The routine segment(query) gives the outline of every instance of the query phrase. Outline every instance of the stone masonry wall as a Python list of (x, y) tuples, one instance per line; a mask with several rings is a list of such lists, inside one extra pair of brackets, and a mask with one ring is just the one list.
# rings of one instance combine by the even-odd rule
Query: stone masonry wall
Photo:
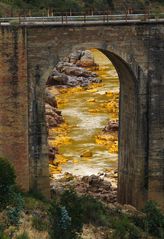
[(149, 179), (149, 189), (148, 198), (158, 201), (164, 209), (164, 29), (159, 26), (156, 27), (152, 27), (149, 32), (149, 39), (147, 39), (147, 44), (149, 47), (148, 63), (149, 65), (149, 79), (148, 83), (149, 91), (149, 119), (148, 117), (149, 125), (149, 161), (148, 165), (149, 171), (148, 175)]
[(19, 29), (7, 27), (0, 27), (0, 156), (5, 158), (11, 161), (14, 165), (16, 170), (17, 176), (17, 181), (21, 188), (25, 190), (29, 190), (29, 176), (28, 143), (28, 89), (27, 74), (26, 67), (27, 69), (26, 52), (26, 29)]

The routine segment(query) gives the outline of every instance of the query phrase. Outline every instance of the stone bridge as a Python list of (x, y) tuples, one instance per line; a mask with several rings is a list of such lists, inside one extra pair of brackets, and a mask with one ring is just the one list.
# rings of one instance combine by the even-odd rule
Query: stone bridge
[(49, 24), (41, 26), (0, 26), (0, 156), (7, 158), (14, 164), (17, 175), (17, 181), (24, 191), (33, 190), (38, 190), (49, 196), (49, 178), (47, 140), (47, 131), (45, 122), (44, 107), (44, 95), (46, 79), (56, 63), (61, 58), (67, 55), (76, 49), (85, 49), (96, 48), (103, 52), (112, 62), (118, 73), (120, 81), (120, 109), (119, 118), (120, 122), (119, 137), (119, 158), (118, 201), (121, 203), (127, 203), (135, 206), (141, 208), (146, 200), (151, 199), (158, 201), (164, 208), (164, 23), (160, 22), (144, 22), (130, 23), (124, 23), (78, 24), (61, 25)]

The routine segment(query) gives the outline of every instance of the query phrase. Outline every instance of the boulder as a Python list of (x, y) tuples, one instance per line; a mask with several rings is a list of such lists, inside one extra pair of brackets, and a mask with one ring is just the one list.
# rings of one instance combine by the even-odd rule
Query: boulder
[(51, 76), (60, 76), (60, 72), (55, 68), (57, 67), (55, 67), (52, 72)]
[(49, 128), (53, 127), (57, 127), (58, 125), (58, 124), (55, 118), (50, 115), (46, 115), (46, 119), (47, 127)]
[(62, 116), (61, 115), (61, 111), (60, 111), (48, 104), (45, 104), (45, 111), (47, 126), (48, 128), (52, 127), (56, 127), (60, 124), (64, 122), (64, 120)]
[(68, 62), (60, 61), (54, 69), (55, 69), (60, 72), (61, 72), (63, 67), (70, 67), (77, 66), (75, 64)]
[(48, 115), (50, 113), (47, 113), (52, 111), (56, 113), (60, 116), (62, 115), (60, 110), (59, 110), (56, 108), (55, 108), (47, 103), (45, 105), (45, 111)]
[(51, 86), (55, 84), (55, 80), (59, 80), (61, 78), (60, 74), (61, 75), (56, 69), (57, 68), (54, 68), (51, 74), (48, 78), (47, 83), (46, 81), (46, 85)]
[(60, 75), (53, 75), (49, 76), (48, 80), (47, 81), (47, 85), (51, 86), (60, 85), (67, 85), (68, 77), (66, 74), (61, 74), (60, 72)]
[(119, 127), (119, 124), (118, 120), (110, 120), (103, 130), (105, 132), (113, 132), (118, 131)]
[(101, 79), (96, 77), (93, 77), (89, 79), (92, 83), (101, 83), (103, 81)]
[(50, 127), (56, 127), (64, 121), (62, 117), (63, 116), (60, 116), (54, 112), (49, 112), (51, 113), (46, 113), (46, 118), (47, 126)]
[(80, 77), (80, 76), (85, 77), (96, 77), (97, 75), (96, 73), (92, 72), (80, 67), (74, 66), (69, 67), (71, 66), (63, 66), (63, 69), (62, 67), (61, 72), (65, 73), (66, 75), (70, 75)]
[(95, 175), (91, 175), (89, 178), (88, 182), (90, 186), (94, 187), (98, 187), (98, 189), (101, 184), (102, 186), (103, 179), (102, 179), (99, 177)]
[(82, 52), (82, 57), (76, 62), (77, 66), (88, 67), (94, 66), (95, 64), (93, 55), (91, 51), (87, 50), (86, 50)]
[(55, 107), (57, 107), (57, 102), (55, 96), (48, 91), (48, 89), (46, 89), (45, 94), (45, 102), (52, 106), (53, 107), (57, 108)]
[(80, 156), (81, 157), (92, 157), (93, 153), (89, 150), (87, 150), (83, 152)]
[(82, 51), (80, 50), (78, 50), (70, 54), (68, 58), (69, 58), (69, 62), (75, 64), (76, 64), (76, 63), (81, 57)]
[(79, 81), (77, 77), (72, 76), (68, 76), (68, 78), (67, 85), (73, 87), (78, 85), (79, 83)]
[(76, 189), (79, 191), (80, 189), (80, 193), (84, 194), (86, 193), (93, 196), (98, 198), (104, 201), (105, 202), (112, 202), (112, 203), (117, 201), (117, 189), (113, 188), (111, 182), (107, 181), (103, 179), (99, 176), (95, 175), (90, 175), (92, 176), (86, 176), (82, 177), (81, 181), (78, 185)]
[(50, 147), (49, 145), (49, 152), (48, 157), (49, 155), (49, 160), (53, 163), (52, 161), (55, 159), (55, 156), (58, 152), (58, 148), (56, 147)]

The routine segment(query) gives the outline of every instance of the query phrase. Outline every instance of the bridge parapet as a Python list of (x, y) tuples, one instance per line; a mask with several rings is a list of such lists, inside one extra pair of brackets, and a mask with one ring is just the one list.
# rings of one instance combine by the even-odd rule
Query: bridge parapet
[(117, 23), (115, 24), (130, 22), (128, 23), (147, 22), (159, 22), (164, 21), (164, 13), (160, 13), (157, 15), (156, 13), (150, 12), (143, 12), (133, 14), (129, 14), (127, 10), (121, 14), (111, 14), (111, 12), (106, 11), (108, 12), (100, 12), (100, 14), (93, 15), (93, 14), (89, 15), (84, 13), (79, 13), (78, 11), (77, 15), (70, 15), (69, 16), (67, 12), (60, 13), (60, 15), (56, 14), (55, 16), (32, 16), (34, 17), (24, 15), (24, 16), (18, 15), (20, 16), (12, 17), (4, 17), (0, 18), (0, 24), (2, 25), (6, 23), (11, 24), (29, 25), (31, 24), (35, 25), (40, 24), (85, 24), (96, 23), (94, 24), (103, 23)]

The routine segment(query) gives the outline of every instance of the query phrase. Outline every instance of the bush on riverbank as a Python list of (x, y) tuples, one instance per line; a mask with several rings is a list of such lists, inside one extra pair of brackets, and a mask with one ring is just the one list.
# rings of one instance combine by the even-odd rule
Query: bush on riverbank
[(135, 225), (143, 230), (147, 236), (150, 235), (154, 236), (156, 238), (164, 238), (164, 214), (159, 208), (157, 203), (153, 201), (147, 201), (142, 211), (144, 216), (142, 217), (137, 217), (134, 215), (131, 217), (132, 221)]
[(74, 191), (65, 191), (61, 196), (59, 200), (54, 200), (51, 204), (51, 206), (49, 210), (50, 228), (50, 233), (51, 239), (75, 239), (79, 238), (79, 233), (81, 233), (83, 225), (83, 211), (82, 207), (81, 200)]
[(146, 231), (152, 235), (162, 239), (163, 237), (164, 239), (164, 215), (160, 210), (158, 207), (157, 203), (153, 201), (148, 201), (145, 205), (143, 211), (146, 215), (146, 220), (144, 221), (145, 229)]
[(155, 203), (150, 201), (146, 203), (143, 213), (133, 209), (133, 207), (129, 207), (130, 211), (127, 210), (126, 213), (124, 208), (111, 208), (93, 197), (87, 195), (79, 196), (74, 192), (70, 190), (66, 190), (60, 197), (60, 198), (52, 203), (49, 211), (51, 232), (50, 230), (51, 239), (67, 239), (78, 238), (82, 231), (84, 224), (88, 225), (92, 225), (97, 228), (101, 227), (101, 229), (104, 233), (105, 236), (102, 238), (127, 239), (140, 239), (145, 237), (149, 238), (149, 235), (155, 236), (158, 238), (163, 238), (164, 228), (163, 220), (164, 216)]

